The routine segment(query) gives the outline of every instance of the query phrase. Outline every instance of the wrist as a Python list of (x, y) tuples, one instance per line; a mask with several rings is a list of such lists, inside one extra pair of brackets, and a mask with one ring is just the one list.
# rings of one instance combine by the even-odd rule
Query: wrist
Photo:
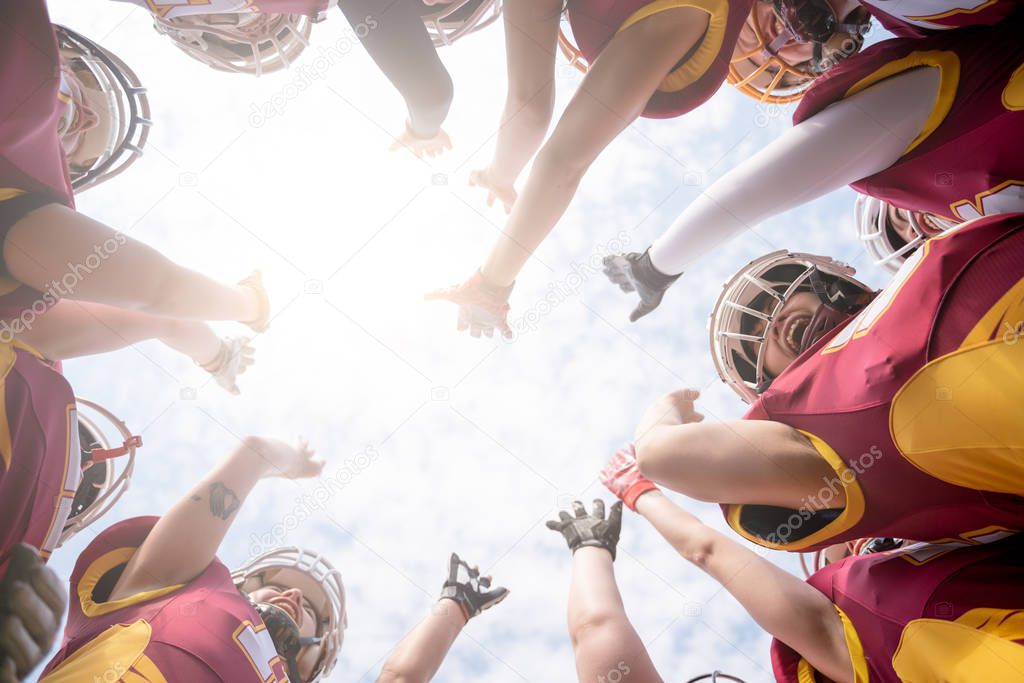
[(444, 596), (438, 600), (437, 606), (437, 614), (447, 621), (457, 624), (460, 628), (467, 623), (471, 617), (467, 608), (462, 602), (454, 597)]
[(662, 491), (656, 487), (642, 493), (636, 498), (634, 510), (639, 514), (646, 517), (646, 513), (656, 506), (662, 501), (667, 501)]

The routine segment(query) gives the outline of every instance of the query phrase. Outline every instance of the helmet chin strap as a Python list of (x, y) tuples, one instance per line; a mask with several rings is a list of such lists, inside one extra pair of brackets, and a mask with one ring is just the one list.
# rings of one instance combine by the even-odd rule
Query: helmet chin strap
[(844, 280), (836, 278), (829, 282), (815, 266), (807, 277), (814, 293), (819, 299), (821, 304), (812, 316), (800, 340), (799, 350), (801, 354), (844, 320), (863, 309), (874, 297), (875, 293), (866, 291)]
[(278, 654), (284, 658), (288, 671), (289, 680), (300, 683), (304, 680), (300, 674), (297, 659), (303, 647), (321, 643), (320, 637), (301, 637), (298, 627), (290, 616), (282, 609), (269, 603), (254, 603), (254, 607), (266, 626)]

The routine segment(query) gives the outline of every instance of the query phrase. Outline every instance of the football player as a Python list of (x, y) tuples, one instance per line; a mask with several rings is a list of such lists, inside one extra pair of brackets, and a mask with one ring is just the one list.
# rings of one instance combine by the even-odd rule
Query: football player
[(678, 507), (639, 473), (634, 460), (628, 467), (619, 455), (601, 474), (604, 484), (645, 519), (687, 560), (713, 577), (740, 602), (753, 619), (772, 636), (772, 665), (777, 681), (794, 683), (827, 679), (836, 683), (919, 681), (973, 681), (1017, 680), (1024, 669), (1024, 587), (1019, 580), (1024, 566), (1024, 536), (1007, 534), (989, 543), (967, 542), (917, 543), (899, 549), (844, 559), (817, 572), (804, 582), (754, 552), (704, 525), (694, 516)]
[[(122, 679), (141, 680), (311, 683), (329, 674), (337, 661), (347, 625), (346, 596), (341, 574), (324, 556), (294, 547), (270, 550), (232, 573), (215, 557), (219, 546), (256, 482), (273, 476), (294, 479), (318, 476), (324, 465), (304, 443), (295, 446), (271, 439), (249, 437), (162, 517), (139, 517), (120, 522), (101, 533), (82, 553), (71, 575), (71, 606), (61, 648), (40, 679), (48, 683), (86, 680), (110, 670)], [(505, 589), (491, 586), (490, 580), (453, 555), (441, 597), (443, 605), (404, 639), (383, 667), (399, 680), (428, 680), (466, 621), (506, 597)]]
[[(495, 328), (506, 337), (512, 336), (507, 321), (507, 301), (515, 276), (564, 213), (589, 165), (638, 115), (661, 118), (683, 115), (708, 100), (728, 76), (734, 48), (751, 11), (753, 0), (731, 0), (655, 2), (644, 0), (569, 3), (568, 11), (574, 34), (591, 65), (577, 93), (567, 107), (549, 139), (541, 146), (553, 111), (555, 63), (561, 0), (510, 0), (504, 7), (509, 88), (494, 159), (489, 166), (471, 177), (471, 182), (488, 190), (489, 200), (500, 199), (510, 210), (509, 220), (481, 268), (462, 285), (430, 293), (427, 298), (447, 300), (459, 305), (459, 328), (490, 336)], [(516, 199), (513, 182), (536, 151), (536, 157), (521, 196)], [(838, 16), (864, 14), (853, 0), (835, 0)], [(841, 29), (860, 35), (860, 24), (842, 23), (833, 33)], [(819, 33), (816, 44), (832, 38)]]
[(924, 243), (877, 296), (855, 278), (853, 269), (827, 258), (779, 251), (751, 262), (726, 283), (709, 322), (713, 360), (722, 379), (752, 406), (742, 420), (706, 423), (695, 409), (696, 391), (674, 392), (654, 404), (637, 427), (636, 448), (645, 476), (699, 500), (720, 502), (730, 526), (750, 541), (775, 549), (803, 551), (867, 537), (895, 537), (923, 541), (947, 538), (985, 539), (1006, 529), (1024, 529), (1024, 432), (1018, 419), (1024, 392), (1024, 235), (1024, 214), (1002, 214), (967, 222)]
[(11, 550), (19, 543), (26, 543), (37, 549), (44, 560), (59, 546), (107, 512), (127, 489), (134, 466), (136, 449), (141, 445), (141, 439), (131, 433), (121, 420), (97, 404), (75, 397), (69, 384), (56, 366), (19, 342), (0, 345), (0, 423), (4, 437), (0, 444), (0, 495), (4, 508), (4, 524), (0, 526), (0, 573), (7, 564)]
[[(794, 115), (794, 128), (710, 185), (645, 252), (610, 256), (606, 260), (606, 272), (624, 291), (636, 291), (641, 301), (629, 318), (634, 321), (653, 310), (684, 269), (723, 242), (775, 214), (814, 199), (847, 184), (859, 191), (903, 209), (926, 212), (957, 223), (980, 215), (1024, 210), (1024, 43), (1019, 39), (1024, 15), (1017, 14), (992, 27), (963, 28), (922, 39), (899, 38), (881, 42), (838, 65), (809, 89)], [(857, 150), (857, 154), (834, 155), (836, 140), (841, 138), (845, 149)]]
[(56, 640), (67, 603), (67, 596), (55, 572), (44, 564), (34, 548), (20, 543), (12, 552), (12, 558), (0, 583), (0, 683), (15, 683), (23, 679), (38, 665)]
[(926, 240), (949, 229), (955, 223), (925, 212), (902, 209), (874, 197), (859, 195), (856, 200), (854, 221), (858, 236), (876, 265), (894, 274), (910, 254)]
[[(568, 624), (580, 683), (625, 680), (641, 683), (661, 683), (661, 679), (643, 643), (628, 619), (616, 581), (613, 566), (621, 529), (622, 502), (613, 503), (606, 520), (604, 500), (595, 499), (589, 513), (580, 501), (573, 501), (573, 514), (560, 510), (558, 520), (547, 521), (547, 527), (562, 534), (572, 554), (572, 580), (569, 593)], [(689, 679), (689, 683), (706, 680), (744, 683), (741, 679), (718, 672)]]
[[(94, 326), (110, 321), (114, 330), (122, 326), (104, 313), (123, 311), (147, 314), (149, 336), (163, 337), (159, 319), (171, 318), (193, 323), (205, 320), (231, 320), (245, 323), (255, 331), (263, 331), (269, 324), (270, 303), (258, 272), (236, 285), (222, 284), (176, 264), (149, 247), (75, 211), (72, 190), (58, 135), (58, 123), (65, 109), (58, 96), (61, 80), (60, 57), (54, 31), (48, 20), (45, 3), (37, 0), (17, 8), (5, 4), (0, 12), (0, 63), (11, 65), (0, 85), (0, 232), (3, 247), (0, 268), (0, 341), (7, 343), (30, 331), (59, 301), (83, 302), (78, 319)], [(225, 346), (207, 329), (193, 331), (170, 344), (217, 371)], [(233, 346), (235, 368), (242, 366), (243, 346)]]

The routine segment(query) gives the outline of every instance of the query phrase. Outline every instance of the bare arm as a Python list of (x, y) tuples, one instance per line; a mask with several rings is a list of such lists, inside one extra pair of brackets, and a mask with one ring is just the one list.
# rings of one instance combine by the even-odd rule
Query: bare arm
[(66, 300), (60, 300), (44, 314), (35, 319), (31, 327), (20, 334), (19, 338), (53, 360), (63, 360), (118, 350), (145, 340), (157, 339), (201, 364), (208, 362), (215, 357), (222, 341), (205, 322), (157, 316), (95, 303)]
[[(662, 397), (650, 407), (637, 427), (635, 446), (640, 469), (651, 480), (691, 497), (708, 502), (777, 505), (796, 509), (808, 505), (808, 499), (834, 476), (833, 470), (806, 438), (796, 430), (779, 422), (754, 420), (737, 420), (721, 422), (703, 422), (703, 416), (694, 411), (695, 390), (682, 390)], [(843, 496), (834, 499), (834, 505), (843, 505)]]
[(214, 558), (241, 505), (259, 480), (268, 477), (303, 478), (318, 475), (324, 462), (312, 459), (313, 453), (304, 445), (297, 448), (276, 440), (249, 436), (161, 518), (130, 560), (110, 595), (111, 601), (148, 591), (188, 582), (203, 572)]
[(641, 20), (615, 36), (595, 62), (558, 123), (551, 137), (539, 153), (521, 195), (515, 203), (505, 229), (494, 246), (482, 269), (486, 280), (496, 286), (510, 285), (532, 253), (554, 227), (566, 209), (588, 167), (617, 135), (636, 119), (665, 76), (706, 32), (707, 13), (691, 8), (675, 8)]
[(615, 579), (612, 556), (604, 548), (582, 547), (572, 555), (572, 583), (570, 587), (568, 610), (569, 629), (574, 651), (579, 683), (614, 680), (632, 681), (636, 683), (661, 683), (661, 679), (643, 643), (626, 615), (621, 596)]
[(939, 74), (936, 68), (919, 68), (882, 81), (853, 96), (838, 102), (791, 128), (765, 148), (718, 179), (684, 210), (651, 248), (651, 261), (661, 273), (678, 274), (722, 243), (751, 228), (767, 218), (813, 200), (839, 188), (888, 168), (900, 158), (909, 144), (922, 130), (938, 94)]
[(676, 506), (659, 491), (650, 491), (637, 499), (637, 511), (687, 560), (713, 577), (740, 602), (753, 619), (769, 633), (800, 653), (815, 669), (837, 683), (853, 683), (853, 671), (841, 621), (831, 601), (819, 591), (746, 548), (704, 525), (692, 515)]
[(431, 611), (396, 647), (385, 662), (376, 683), (425, 683), (433, 678), (462, 629), (467, 622), (463, 612), (453, 600), (442, 599)]
[(499, 187), (511, 187), (524, 167), (533, 156), (543, 140), (553, 114), (555, 91), (554, 74), (561, 6), (561, 0), (508, 0), (503, 7), (503, 18), (506, 44), (508, 89), (494, 156), (487, 172), (490, 182)]

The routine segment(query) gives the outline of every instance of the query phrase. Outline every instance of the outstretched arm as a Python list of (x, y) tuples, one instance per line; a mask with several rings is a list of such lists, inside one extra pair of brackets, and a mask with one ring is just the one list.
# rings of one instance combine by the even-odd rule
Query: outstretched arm
[(501, 587), (491, 588), (491, 577), (481, 577), (477, 568), (470, 566), (453, 553), (450, 558), (448, 578), (445, 582), (441, 598), (425, 619), (418, 624), (396, 647), (384, 664), (376, 683), (425, 683), (433, 678), (457, 637), (469, 619), (505, 599), (510, 591)]
[(621, 504), (616, 502), (606, 520), (604, 502), (598, 498), (589, 514), (579, 500), (573, 503), (575, 516), (560, 511), (560, 521), (549, 521), (547, 527), (562, 533), (572, 553), (572, 577), (568, 607), (568, 624), (575, 655), (579, 683), (622, 679), (642, 683), (661, 683), (662, 679), (657, 672), (642, 641), (629, 621), (615, 580), (613, 564), (621, 527)]
[(664, 538), (686, 559), (712, 576), (737, 599), (762, 628), (800, 653), (818, 670), (837, 683), (853, 683), (852, 668), (841, 621), (830, 600), (822, 593), (737, 543), (705, 526), (695, 517), (672, 503), (640, 472), (632, 449), (621, 449), (611, 458), (599, 475), (601, 482), (624, 503), (647, 519)]
[(278, 477), (295, 479), (316, 476), (322, 471), (324, 461), (313, 459), (313, 452), (304, 443), (296, 447), (274, 439), (248, 437), (162, 517), (130, 560), (110, 595), (109, 600), (113, 601), (145, 591), (160, 589), (190, 581), (203, 572), (213, 559), (239, 508), (258, 481), (263, 478)]
[(651, 262), (660, 274), (677, 275), (719, 245), (774, 215), (813, 200), (839, 188), (888, 168), (902, 156), (906, 148), (922, 130), (938, 95), (939, 75), (935, 68), (919, 68), (885, 80), (835, 104), (794, 126), (765, 148), (718, 179), (684, 210), (650, 249)]
[[(765, 420), (740, 420), (704, 422), (703, 415), (695, 411), (694, 402), (700, 395), (695, 389), (686, 389), (663, 396), (648, 409), (636, 430), (635, 445), (639, 466), (646, 477), (690, 497), (709, 502), (775, 505), (796, 509), (809, 504), (807, 499), (835, 476), (832, 469), (803, 435), (786, 424)], [(832, 502), (842, 506), (844, 498), (838, 497)]]
[(506, 0), (502, 9), (505, 32), (508, 89), (493, 159), (488, 167), (472, 174), (470, 183), (482, 186), (490, 192), (489, 203), (498, 198), (509, 212), (515, 200), (514, 183), (525, 166), (537, 151), (548, 129), (554, 108), (555, 84), (554, 73), (562, 0)]
[(639, 116), (663, 79), (703, 36), (707, 26), (707, 14), (694, 8), (684, 7), (664, 11), (640, 21), (615, 36), (592, 66), (558, 123), (551, 137), (539, 152), (521, 195), (515, 203), (506, 226), (482, 268), (485, 279), (496, 287), (510, 285), (532, 253), (554, 227), (568, 206), (585, 172), (605, 147)]
[(697, 518), (673, 504), (658, 490), (642, 494), (636, 501), (636, 510), (687, 560), (713, 577), (740, 602), (753, 619), (766, 631), (799, 652), (815, 669), (837, 683), (853, 683), (853, 668), (845, 641), (843, 626), (833, 604), (824, 594), (755, 553), (702, 524)]

